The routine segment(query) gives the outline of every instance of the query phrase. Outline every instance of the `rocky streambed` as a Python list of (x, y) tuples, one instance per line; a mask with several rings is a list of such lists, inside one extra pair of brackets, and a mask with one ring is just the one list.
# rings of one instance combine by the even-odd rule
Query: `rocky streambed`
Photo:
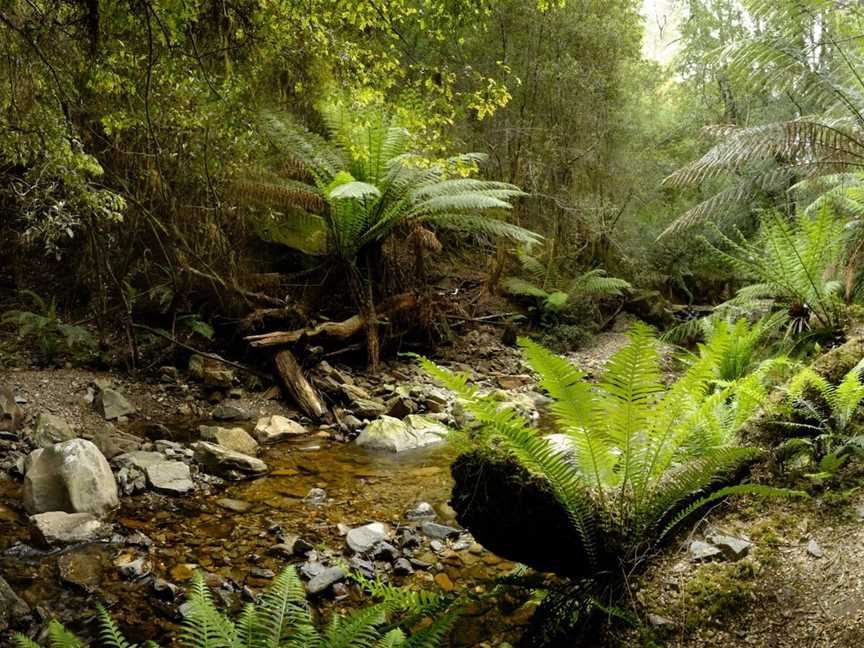
[[(334, 421), (316, 426), (254, 384), (243, 386), (232, 372), (193, 358), (187, 370), (164, 367), (148, 380), (136, 381), (70, 370), (10, 372), (0, 383), (0, 607), (0, 634), (20, 629), (36, 637), (54, 617), (87, 636), (97, 603), (105, 604), (135, 640), (165, 638), (183, 617), (183, 591), (194, 571), (201, 570), (225, 607), (236, 609), (262, 592), (285, 564), (296, 564), (315, 607), (354, 606), (365, 596), (348, 574), (355, 572), (413, 588), (428, 588), (469, 597), (473, 601), (452, 635), (454, 645), (493, 645), (515, 637), (531, 615), (523, 592), (501, 590), (496, 583), (516, 566), (488, 552), (456, 524), (449, 505), (451, 449), (443, 442), (446, 424), (459, 422), (461, 409), (411, 363), (396, 362), (374, 377), (320, 363), (311, 373), (317, 388), (330, 400)], [(540, 401), (515, 352), (486, 338), (487, 346), (474, 349), (472, 366), (458, 356), (446, 359), (455, 369), (469, 369), (511, 405), (534, 417)]]

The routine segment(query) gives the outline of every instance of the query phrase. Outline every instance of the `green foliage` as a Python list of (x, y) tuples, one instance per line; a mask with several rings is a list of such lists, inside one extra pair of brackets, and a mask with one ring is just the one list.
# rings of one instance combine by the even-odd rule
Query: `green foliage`
[[(335, 613), (324, 629), (316, 628), (306, 601), (304, 587), (293, 567), (287, 567), (276, 577), (270, 589), (257, 604), (248, 603), (234, 622), (217, 609), (201, 574), (195, 574), (188, 598), (188, 611), (178, 637), (179, 645), (190, 648), (434, 648), (440, 645), (456, 616), (443, 599), (403, 593), (396, 589), (379, 585), (371, 590), (381, 601), (347, 615)], [(134, 648), (124, 637), (106, 610), (100, 606), (100, 642), (107, 648)], [(393, 615), (407, 612), (422, 616), (434, 610), (437, 615), (428, 625), (408, 635), (397, 627), (388, 626)], [(50, 624), (51, 648), (81, 648), (82, 644), (56, 621)], [(20, 648), (33, 648), (39, 645), (19, 634), (15, 639)]]
[(462, 231), (477, 235), (502, 236), (520, 242), (538, 241), (537, 235), (494, 216), (496, 212), (510, 211), (510, 200), (524, 194), (511, 184), (461, 177), (481, 157), (473, 154), (450, 158), (442, 163), (433, 162), (412, 152), (410, 135), (393, 116), (381, 111), (358, 111), (356, 106), (328, 104), (321, 110), (331, 139), (326, 140), (302, 127), (287, 115), (270, 112), (262, 114), (262, 125), (275, 148), (299, 167), (310, 182), (273, 177), (241, 182), (243, 194), (260, 197), (282, 211), (281, 218), (293, 222), (286, 227), (289, 234), (270, 233), (270, 239), (309, 253), (328, 253), (352, 263), (368, 246), (382, 241), (400, 229), (407, 234), (413, 229), (429, 226)]
[(96, 342), (87, 329), (82, 326), (62, 323), (57, 314), (57, 307), (54, 298), (49, 303), (33, 291), (20, 291), (20, 296), (29, 298), (37, 311), (21, 310), (11, 310), (4, 312), (0, 320), (0, 324), (10, 324), (16, 327), (18, 336), (22, 338), (35, 341), (39, 359), (44, 365), (50, 365), (56, 362), (64, 344), (67, 352), (80, 355), (96, 348)]
[(559, 276), (551, 260), (545, 264), (536, 257), (531, 255), (529, 248), (521, 247), (516, 252), (525, 278), (517, 276), (506, 276), (502, 282), (503, 289), (512, 296), (531, 299), (534, 303), (531, 310), (539, 315), (539, 319), (546, 324), (550, 324), (575, 301), (590, 299), (598, 300), (605, 297), (622, 296), (623, 292), (631, 288), (630, 283), (620, 278), (608, 277), (603, 269), (597, 268), (586, 271), (569, 280)]
[(791, 429), (807, 434), (789, 439), (778, 448), (778, 454), (786, 464), (795, 459), (806, 458), (809, 463), (815, 465), (816, 471), (806, 475), (813, 480), (823, 481), (834, 476), (850, 457), (864, 453), (864, 436), (850, 434), (853, 422), (864, 399), (864, 385), (861, 378), (864, 362), (862, 360), (846, 374), (838, 385), (831, 384), (826, 378), (809, 368), (803, 369), (792, 378), (787, 387), (787, 396), (792, 407), (792, 412), (805, 421), (791, 424)]
[(843, 292), (842, 269), (845, 256), (844, 223), (829, 209), (823, 208), (812, 218), (802, 213), (793, 223), (774, 212), (763, 213), (760, 234), (755, 240), (748, 240), (739, 232), (736, 238), (720, 234), (724, 247), (711, 246), (720, 257), (744, 276), (754, 281), (740, 290), (726, 305), (747, 309), (783, 308), (788, 312), (790, 332), (799, 333), (812, 327), (811, 318), (825, 331), (837, 332), (841, 326), (841, 310)]
[(756, 448), (735, 446), (735, 432), (756, 410), (766, 394), (759, 374), (732, 381), (714, 382), (719, 365), (730, 347), (730, 335), (715, 336), (677, 382), (665, 389), (660, 382), (659, 357), (650, 328), (639, 324), (630, 331), (630, 343), (610, 359), (600, 385), (592, 385), (577, 367), (527, 339), (520, 340), (526, 360), (539, 375), (541, 386), (552, 398), (551, 410), (559, 432), (566, 438), (566, 444), (552, 443), (532, 429), (515, 411), (500, 410), (496, 401), (469, 384), (466, 376), (449, 372), (424, 359), (423, 366), (465, 401), (478, 422), (476, 442), (503, 449), (529, 470), (545, 477), (581, 537), (586, 558), (595, 570), (609, 560), (638, 561), (690, 514), (721, 497), (741, 493), (792, 496), (801, 493), (755, 484), (741, 484), (719, 488), (738, 468), (763, 454)]

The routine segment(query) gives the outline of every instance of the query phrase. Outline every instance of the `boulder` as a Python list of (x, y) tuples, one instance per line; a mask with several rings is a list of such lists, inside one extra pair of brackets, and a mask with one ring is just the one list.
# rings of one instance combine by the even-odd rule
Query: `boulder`
[(36, 428), (32, 438), (35, 444), (39, 448), (45, 448), (54, 444), (73, 439), (76, 435), (69, 424), (61, 417), (48, 413), (40, 413), (36, 422)]
[(107, 420), (112, 420), (133, 414), (137, 411), (120, 392), (114, 389), (107, 387), (103, 387), (96, 394), (94, 400), (94, 408)]
[(22, 620), (30, 614), (30, 608), (14, 591), (2, 577), (0, 577), (0, 633), (4, 632), (10, 628), (18, 626)]
[(219, 445), (204, 441), (193, 444), (195, 460), (210, 470), (226, 478), (236, 480), (260, 476), (267, 473), (269, 467), (262, 461), (254, 457), (230, 450)]
[(223, 403), (216, 406), (212, 412), (212, 417), (217, 420), (228, 421), (243, 421), (252, 419), (252, 414), (240, 406), (228, 403)]
[(215, 426), (205, 426), (203, 425), (199, 427), (200, 436), (202, 440), (211, 442), (233, 451), (248, 455), (254, 456), (258, 450), (258, 443), (243, 429), (238, 427), (234, 428), (226, 428)]
[(370, 550), (378, 543), (386, 539), (388, 528), (384, 523), (373, 522), (360, 527), (353, 528), (348, 533), (346, 537), (346, 543), (351, 550), (357, 553), (364, 553)]
[(295, 436), (306, 434), (307, 430), (300, 424), (286, 417), (278, 415), (270, 416), (259, 418), (254, 429), (254, 436), (260, 444), (265, 445), (280, 442)]
[(0, 385), (0, 431), (16, 432), (22, 425), (25, 418), (25, 414), (14, 398), (14, 394), (10, 388), (4, 385)]
[(29, 520), (31, 525), (31, 534), (35, 543), (47, 548), (57, 545), (91, 542), (110, 535), (111, 527), (89, 513), (68, 513), (61, 511), (52, 511), (31, 516)]
[(91, 513), (100, 517), (119, 505), (117, 485), (108, 462), (92, 442), (82, 439), (72, 439), (43, 449), (32, 459), (25, 475), (23, 493), (25, 507), (29, 513), (41, 513), (51, 511), (64, 511), (68, 513)]
[(234, 381), (234, 375), (232, 370), (222, 363), (210, 358), (206, 358), (200, 355), (196, 354), (190, 357), (189, 364), (189, 375), (193, 378), (201, 382), (206, 385), (217, 387), (230, 387)]
[(152, 488), (163, 493), (175, 495), (182, 495), (191, 492), (194, 488), (189, 467), (181, 461), (163, 461), (149, 466), (145, 470), (148, 482)]
[(382, 416), (371, 423), (361, 432), (356, 441), (361, 447), (399, 452), (415, 449), (439, 443), (445, 440), (447, 433), (447, 428), (440, 424), (418, 415), (408, 415), (404, 422), (389, 416)]

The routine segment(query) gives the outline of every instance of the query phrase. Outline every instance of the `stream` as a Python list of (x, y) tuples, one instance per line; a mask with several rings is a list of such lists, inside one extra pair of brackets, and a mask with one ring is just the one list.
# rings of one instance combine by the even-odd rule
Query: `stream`
[[(181, 619), (178, 609), (183, 597), (168, 590), (155, 591), (154, 578), (181, 586), (200, 568), (222, 604), (235, 611), (252, 596), (266, 589), (273, 574), (290, 562), (300, 567), (303, 563), (349, 564), (350, 555), (343, 536), (349, 528), (380, 521), (395, 530), (402, 526), (417, 527), (419, 523), (406, 521), (406, 509), (419, 502), (430, 502), (437, 512), (436, 523), (455, 525), (452, 511), (447, 504), (451, 483), (448, 466), (455, 453), (446, 444), (397, 454), (365, 449), (314, 433), (266, 448), (260, 456), (271, 468), (265, 477), (201, 489), (186, 497), (163, 496), (151, 491), (121, 498), (121, 506), (111, 517), (116, 533), (109, 541), (73, 546), (48, 552), (32, 548), (26, 516), (21, 507), (20, 482), (0, 481), (0, 573), (36, 612), (37, 618), (57, 618), (86, 637), (97, 603), (104, 602), (132, 640), (166, 640)], [(467, 533), (458, 538), (436, 543), (424, 537), (418, 547), (403, 552), (421, 565), (410, 575), (394, 576), (390, 562), (376, 562), (376, 573), (395, 584), (482, 597), (494, 588), (496, 580), (516, 567), (476, 545)], [(509, 638), (527, 620), (518, 612), (519, 601), (490, 602), (489, 598), (471, 608), (472, 614), (458, 622), (453, 645), (474, 645), (497, 636)], [(356, 585), (342, 585), (330, 594), (312, 598), (314, 608), (355, 607), (364, 597)], [(267, 552), (279, 541), (279, 533), (297, 535), (313, 548), (304, 555), (286, 559)], [(199, 420), (164, 420), (173, 441), (193, 441)], [(123, 577), (117, 564), (143, 557), (146, 572), (133, 579)], [(327, 499), (322, 503), (306, 500), (311, 489), (324, 489)]]

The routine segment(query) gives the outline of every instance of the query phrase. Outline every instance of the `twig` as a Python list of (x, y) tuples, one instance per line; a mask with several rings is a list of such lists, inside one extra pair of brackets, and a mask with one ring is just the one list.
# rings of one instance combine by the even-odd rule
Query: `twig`
[(167, 340), (186, 350), (204, 357), (221, 363), (228, 366), (238, 369), (265, 379), (272, 380), (272, 375), (257, 370), (242, 364), (227, 360), (217, 355), (202, 351), (181, 342), (167, 333), (163, 331), (138, 323), (132, 323), (132, 327), (143, 330)]
[(498, 313), (474, 318), (448, 314), (446, 318), (468, 322), (481, 322), (513, 316), (519, 314), (516, 312), (507, 312), (503, 313)]

